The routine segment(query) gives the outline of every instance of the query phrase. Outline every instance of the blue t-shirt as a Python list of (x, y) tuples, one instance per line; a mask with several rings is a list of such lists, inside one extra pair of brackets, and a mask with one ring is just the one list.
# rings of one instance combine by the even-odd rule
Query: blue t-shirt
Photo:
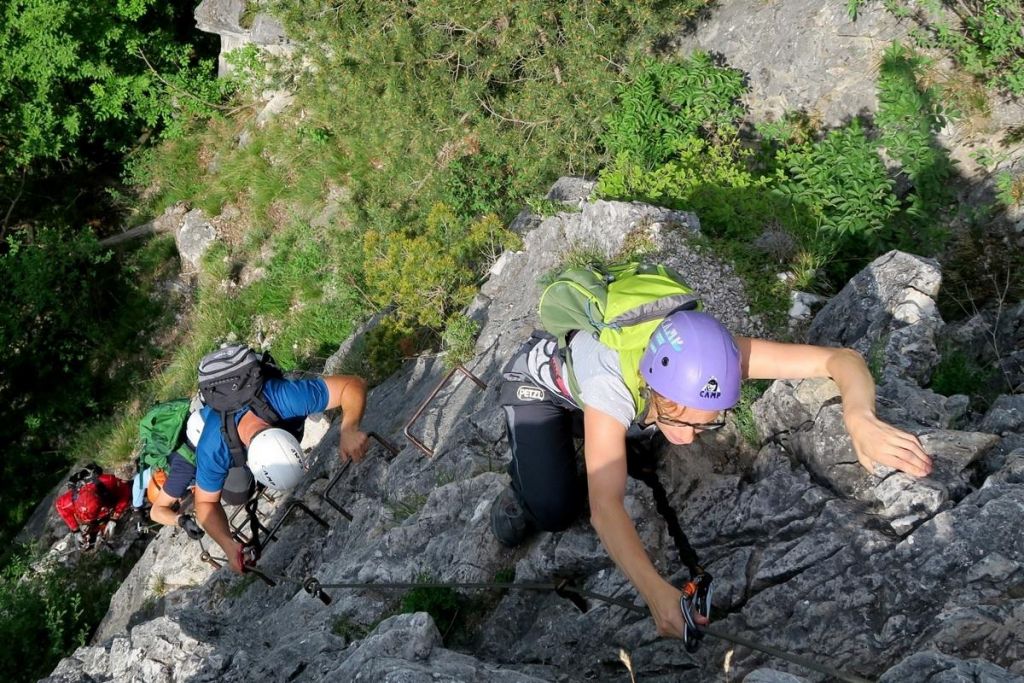
[[(196, 450), (197, 458), (196, 482), (200, 489), (211, 493), (220, 491), (226, 479), (228, 471), (234, 464), (227, 444), (222, 434), (220, 414), (208, 406), (204, 406), (202, 413), (205, 425)], [(263, 389), (263, 397), (283, 420), (305, 416), (325, 410), (328, 404), (328, 390), (325, 382), (319, 378), (304, 380), (266, 379)], [(236, 423), (241, 420), (242, 413), (236, 415)]]

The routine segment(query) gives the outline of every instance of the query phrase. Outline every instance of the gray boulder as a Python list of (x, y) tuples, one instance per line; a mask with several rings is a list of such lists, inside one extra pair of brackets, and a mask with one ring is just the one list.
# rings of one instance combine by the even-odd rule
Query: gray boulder
[(1003, 668), (983, 660), (964, 660), (949, 656), (939, 652), (930, 651), (915, 654), (907, 658), (889, 670), (879, 679), (879, 683), (957, 683), (971, 681), (983, 681), (987, 683), (1018, 683), (1024, 680), (1024, 676), (1012, 673)]
[(890, 422), (926, 428), (948, 429), (957, 427), (963, 422), (968, 413), (970, 398), (961, 394), (945, 397), (929, 389), (924, 389), (906, 380), (894, 378), (877, 387), (877, 406), (879, 416)]
[[(834, 383), (828, 380), (806, 380), (799, 382), (776, 381), (752, 407), (761, 440), (781, 445), (806, 467), (818, 481), (840, 494), (876, 504), (878, 513), (889, 522), (895, 532), (902, 534), (947, 506), (950, 501), (960, 500), (970, 488), (971, 466), (999, 442), (997, 438), (989, 434), (932, 429), (924, 431), (880, 413), (880, 417), (918, 433), (923, 448), (934, 460), (934, 470), (929, 477), (920, 479), (886, 468), (878, 468), (872, 477), (859, 463), (844, 424), (839, 393)], [(903, 390), (910, 403), (918, 403), (904, 385)]]
[(200, 268), (202, 258), (208, 248), (217, 238), (217, 231), (210, 223), (201, 209), (193, 209), (185, 214), (179, 228), (175, 234), (175, 238), (178, 250), (184, 266), (194, 272)]
[(372, 634), (360, 643), (338, 668), (327, 673), (327, 680), (401, 681), (411, 683), (434, 683), (439, 680), (458, 681), (494, 681), (498, 683), (539, 683), (543, 680), (498, 666), (488, 665), (469, 656), (444, 649), (441, 635), (430, 616), (424, 613), (397, 615), (383, 621)]
[(808, 332), (808, 341), (813, 344), (850, 347), (861, 353), (872, 367), (877, 368), (883, 379), (903, 378), (923, 384), (927, 382), (939, 358), (936, 346), (937, 335), (944, 326), (935, 302), (942, 278), (937, 262), (901, 252), (892, 251), (878, 258), (858, 274), (818, 313)]
[(1024, 434), (1024, 395), (1018, 394), (1016, 395), (1005, 395), (998, 397), (991, 407), (986, 413), (979, 428), (982, 431), (1002, 435), (1011, 433)]
[(231, 68), (225, 56), (232, 51), (249, 44), (256, 45), (269, 54), (289, 56), (294, 48), (285, 33), (280, 21), (265, 12), (257, 11), (252, 18), (252, 23), (247, 27), (242, 27), (242, 20), (248, 6), (257, 0), (202, 0), (196, 8), (194, 15), (197, 28), (202, 31), (219, 35), (221, 40), (221, 48), (218, 63), (218, 72), (221, 77), (230, 74)]

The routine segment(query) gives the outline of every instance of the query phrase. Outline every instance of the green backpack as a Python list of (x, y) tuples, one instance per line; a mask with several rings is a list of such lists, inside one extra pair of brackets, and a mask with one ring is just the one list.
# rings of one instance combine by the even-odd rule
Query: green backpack
[(185, 439), (185, 427), (190, 412), (191, 400), (186, 398), (157, 404), (146, 413), (139, 423), (139, 431), (141, 447), (139, 458), (142, 465), (160, 469), (168, 469), (167, 461), (170, 454), (176, 452), (194, 465), (196, 458), (194, 451), (190, 448)]
[(579, 268), (563, 271), (544, 290), (540, 298), (539, 313), (542, 328), (557, 338), (560, 353), (566, 366), (570, 391), (579, 403), (579, 390), (575, 379), (567, 341), (572, 332), (583, 331), (594, 334), (602, 344), (617, 351), (622, 375), (640, 415), (646, 406), (640, 391), (639, 364), (651, 335), (664, 317), (677, 310), (702, 310), (699, 298), (676, 271), (663, 265), (650, 265), (631, 262), (611, 265), (604, 269)]

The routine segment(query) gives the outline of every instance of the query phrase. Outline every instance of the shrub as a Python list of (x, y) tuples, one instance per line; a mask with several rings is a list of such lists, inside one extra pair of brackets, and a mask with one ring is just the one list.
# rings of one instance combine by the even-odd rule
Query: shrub
[[(965, 71), (994, 87), (1018, 96), (1024, 94), (1024, 9), (1018, 0), (993, 0), (961, 2), (946, 2), (942, 0), (924, 0), (918, 3), (907, 0), (884, 0), (885, 7), (897, 17), (915, 17), (920, 27), (912, 33), (920, 46), (945, 50)], [(864, 0), (848, 0), (848, 9), (852, 18), (856, 18), (857, 11)]]
[(879, 107), (875, 120), (881, 131), (880, 141), (892, 158), (899, 162), (914, 189), (906, 199), (907, 228), (916, 228), (917, 236), (900, 234), (899, 238), (909, 245), (936, 242), (938, 236), (935, 232), (939, 212), (950, 204), (952, 198), (948, 182), (954, 170), (946, 152), (935, 139), (945, 121), (940, 103), (941, 95), (937, 87), (922, 85), (919, 72), (928, 64), (924, 58), (911, 52), (896, 42), (886, 50), (879, 71), (878, 89)]
[(477, 336), (480, 330), (480, 324), (463, 314), (459, 313), (452, 316), (447, 322), (442, 337), (442, 342), (447, 353), (445, 357), (445, 363), (447, 367), (451, 367), (468, 362), (473, 358)]
[(739, 402), (733, 410), (734, 421), (741, 437), (751, 448), (759, 448), (761, 444), (751, 406), (760, 398), (770, 385), (770, 381), (764, 380), (745, 381), (741, 386), (741, 393)]
[(410, 327), (425, 327), (439, 332), (450, 316), (467, 305), (475, 294), (477, 281), (503, 249), (519, 245), (518, 237), (506, 229), (494, 215), (471, 221), (458, 216), (445, 204), (436, 204), (427, 217), (422, 231), (408, 233), (371, 230), (364, 236), (365, 274), (371, 297), (381, 307), (394, 304), (397, 321)]
[(619, 157), (646, 169), (654, 168), (674, 157), (698, 135), (713, 139), (730, 139), (736, 134), (736, 124), (744, 111), (737, 101), (745, 91), (741, 72), (715, 65), (708, 53), (696, 52), (689, 59), (679, 62), (645, 61), (638, 67), (631, 80), (618, 94), (619, 107), (605, 119), (606, 129), (601, 141)]
[(849, 126), (829, 132), (822, 140), (789, 146), (778, 151), (778, 162), (785, 170), (785, 177), (778, 185), (778, 191), (793, 202), (804, 207), (836, 252), (856, 239), (876, 247), (882, 240), (883, 231), (898, 211), (899, 205), (893, 191), (893, 182), (889, 177), (875, 145), (866, 135), (861, 124), (855, 119)]
[[(400, 613), (426, 612), (431, 616), (443, 636), (447, 636), (454, 625), (462, 604), (462, 598), (455, 590), (445, 587), (418, 587), (412, 589), (402, 597), (400, 604)], [(430, 576), (420, 576), (417, 581), (424, 582), (431, 582)]]
[(27, 3), (8, 3), (0, 27), (0, 138), (6, 141), (0, 153), (0, 173), (31, 166), (45, 160), (76, 159), (85, 145), (100, 144), (113, 151), (132, 143), (143, 128), (174, 126), (175, 116), (185, 111), (208, 110), (206, 101), (218, 99), (223, 84), (214, 80), (212, 62), (197, 62), (192, 46), (179, 41), (174, 28), (190, 10), (179, 4), (140, 0), (130, 2), (79, 4), (48, 0)]
[(23, 551), (14, 556), (0, 574), (0, 636), (5, 644), (5, 657), (0, 658), (0, 675), (6, 682), (34, 681), (47, 675), (67, 651), (85, 644), (93, 629), (106, 612), (110, 599), (118, 585), (118, 580), (107, 575), (107, 571), (117, 559), (105, 555), (81, 557), (75, 566), (55, 568), (39, 574), (29, 568), (30, 554)]

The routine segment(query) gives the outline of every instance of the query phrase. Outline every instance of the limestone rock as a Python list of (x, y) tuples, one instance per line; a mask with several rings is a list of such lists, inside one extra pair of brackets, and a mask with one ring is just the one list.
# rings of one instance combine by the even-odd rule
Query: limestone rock
[(998, 397), (984, 417), (979, 428), (981, 431), (1004, 435), (1008, 433), (1015, 433), (1020, 434), (1024, 433), (1024, 395), (1005, 395)]
[(988, 683), (1019, 683), (1024, 680), (1024, 676), (1011, 673), (1005, 669), (982, 660), (964, 660), (946, 655), (939, 652), (929, 651), (912, 655), (889, 670), (879, 679), (879, 683), (955, 683), (961, 681), (984, 681)]
[(814, 309), (827, 302), (827, 298), (811, 293), (796, 291), (790, 292), (791, 304), (788, 314), (791, 321), (798, 321), (810, 318)]
[(878, 258), (851, 280), (817, 315), (808, 332), (808, 341), (813, 344), (850, 347), (861, 353), (870, 365), (879, 365), (883, 379), (902, 378), (926, 384), (937, 361), (936, 336), (944, 326), (935, 302), (942, 276), (936, 262), (894, 250)]
[[(482, 326), (475, 357), (467, 366), (483, 387), (458, 374), (423, 411), (409, 431), (433, 450), (429, 457), (401, 435), (407, 421), (447, 372), (438, 356), (421, 355), (370, 391), (363, 425), (400, 445), (395, 456), (374, 445), (364, 462), (339, 470), (337, 421), (310, 452), (310, 474), (291, 494), (259, 503), (264, 524), (274, 525), (292, 501), (301, 501), (328, 525), (299, 512), (289, 517), (258, 561), (261, 569), (279, 578), (276, 586), (214, 570), (198, 587), (175, 587), (149, 608), (117, 618), (127, 624), (60, 663), (52, 680), (188, 680), (193, 683), (269, 680), (620, 681), (627, 675), (619, 651), (628, 652), (638, 681), (716, 680), (731, 649), (730, 680), (784, 680), (787, 674), (815, 681), (815, 674), (709, 638), (691, 655), (675, 641), (659, 639), (639, 595), (609, 559), (585, 515), (560, 534), (539, 534), (515, 551), (500, 546), (489, 531), (489, 507), (508, 481), (509, 454), (498, 396), (501, 369), (536, 323), (537, 279), (556, 265), (568, 243), (616, 253), (628, 239), (644, 239), (702, 292), (710, 309), (749, 330), (742, 285), (733, 286), (731, 270), (691, 248), (696, 219), (647, 205), (599, 202), (543, 219), (525, 238), (523, 251), (505, 254), (473, 306)], [(765, 444), (754, 457), (737, 457), (735, 438), (723, 432), (703, 433), (694, 445), (666, 449), (657, 466), (670, 505), (715, 583), (722, 630), (816, 659), (872, 680), (914, 655), (939, 650), (981, 672), (1005, 670), (1017, 674), (1024, 656), (1024, 546), (1015, 530), (1024, 514), (1024, 451), (1008, 436), (952, 431), (961, 408), (955, 399), (921, 389), (908, 377), (891, 377), (880, 389), (880, 412), (918, 435), (936, 458), (936, 473), (923, 481), (884, 471), (872, 477), (854, 459), (832, 381), (776, 382), (753, 408)], [(338, 587), (337, 583), (411, 581), (425, 575), (443, 581), (488, 581), (514, 572), (517, 581), (548, 581), (564, 573), (590, 593), (586, 614), (549, 591), (459, 591), (465, 614), (473, 614), (455, 652), (426, 614), (395, 614), (401, 592), (381, 586)], [(625, 505), (658, 571), (676, 583), (687, 578), (676, 548), (646, 486), (628, 481)], [(308, 576), (318, 579), (334, 601), (327, 607), (299, 587)], [(913, 324), (887, 313), (865, 328), (876, 332)], [(329, 496), (353, 515), (348, 522), (323, 497), (328, 480), (338, 475)], [(640, 611), (605, 602), (599, 596), (610, 596)], [(156, 542), (175, 548), (162, 533)]]
[(743, 683), (807, 683), (807, 679), (795, 675), (766, 668), (761, 668), (753, 671), (743, 679)]
[(886, 12), (863, 4), (856, 21), (849, 18), (845, 4), (836, 5), (807, 0), (768, 3), (723, 3), (698, 24), (696, 31), (687, 32), (675, 40), (676, 51), (684, 55), (697, 48), (723, 55), (728, 65), (745, 71), (751, 89), (744, 100), (755, 120), (779, 118), (787, 112), (802, 110), (821, 118), (826, 127), (842, 125), (851, 114), (876, 109), (875, 72), (864, 65), (878, 63), (886, 46), (905, 35), (908, 28)]
[(265, 127), (268, 122), (288, 108), (294, 101), (295, 97), (293, 93), (281, 90), (264, 93), (264, 97), (266, 103), (257, 115), (256, 120), (257, 127)]
[(595, 180), (582, 177), (571, 177), (567, 176), (558, 179), (551, 187), (546, 195), (546, 199), (566, 203), (578, 208), (582, 207), (590, 198), (597, 184)]
[(185, 266), (196, 272), (200, 267), (202, 258), (208, 248), (217, 238), (217, 231), (210, 223), (201, 209), (194, 209), (186, 213), (175, 235), (176, 242), (180, 256)]
[(406, 681), (410, 683), (433, 683), (439, 680), (463, 681), (484, 680), (502, 683), (540, 683), (540, 679), (496, 666), (489, 666), (471, 657), (444, 649), (440, 633), (431, 618), (424, 612), (392, 617), (382, 622), (373, 633), (356, 648), (337, 669), (329, 673), (329, 680)]
[(906, 380), (895, 378), (877, 387), (878, 405), (878, 413), (881, 418), (893, 423), (943, 429), (954, 428), (962, 422), (968, 412), (969, 398), (963, 394), (946, 397), (927, 389), (923, 389)]
[(290, 55), (293, 47), (287, 37), (279, 20), (264, 12), (257, 11), (252, 19), (252, 24), (247, 28), (242, 26), (242, 18), (249, 4), (258, 0), (202, 0), (196, 8), (194, 15), (197, 29), (219, 35), (221, 39), (221, 48), (218, 63), (218, 73), (222, 77), (230, 73), (231, 67), (225, 58), (228, 53), (245, 45), (254, 44), (270, 54), (281, 55)]

